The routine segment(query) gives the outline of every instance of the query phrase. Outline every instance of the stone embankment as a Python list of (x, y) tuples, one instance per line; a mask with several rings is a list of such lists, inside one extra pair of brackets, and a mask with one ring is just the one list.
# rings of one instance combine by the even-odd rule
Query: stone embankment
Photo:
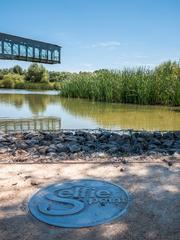
[(180, 131), (168, 132), (161, 132), (157, 131), (153, 132), (143, 131), (138, 132), (129, 130), (130, 131), (111, 131), (99, 129), (100, 130), (64, 130), (52, 133), (40, 132), (11, 133), (7, 134), (0, 133), (0, 162), (33, 162), (33, 158), (35, 162), (66, 160), (73, 159), (93, 160), (96, 158), (113, 158), (115, 159), (121, 157), (153, 156), (167, 156), (171, 155), (179, 158), (180, 154)]

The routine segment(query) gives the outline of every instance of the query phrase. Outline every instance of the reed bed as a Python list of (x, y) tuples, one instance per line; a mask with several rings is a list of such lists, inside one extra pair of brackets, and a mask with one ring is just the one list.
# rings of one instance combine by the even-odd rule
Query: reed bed
[(175, 62), (169, 61), (164, 63), (163, 63), (153, 69), (149, 69), (144, 67), (135, 68), (131, 69), (130, 68), (126, 68), (120, 71), (110, 70), (102, 70), (96, 71), (92, 73), (86, 73), (72, 74), (67, 80), (62, 83), (61, 88), (61, 95), (65, 97), (80, 98), (86, 98), (94, 101), (113, 102), (125, 103), (142, 104), (148, 104), (152, 105), (156, 104), (161, 105), (167, 105), (180, 106), (180, 62)]

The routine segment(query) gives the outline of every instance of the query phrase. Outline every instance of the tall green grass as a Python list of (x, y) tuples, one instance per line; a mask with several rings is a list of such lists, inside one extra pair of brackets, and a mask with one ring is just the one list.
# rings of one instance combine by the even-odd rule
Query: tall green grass
[(65, 97), (81, 98), (85, 98), (90, 99), (95, 101), (114, 102), (126, 103), (145, 104), (150, 104), (173, 105), (175, 106), (180, 105), (180, 63), (168, 61), (168, 62), (163, 63), (152, 70), (147, 68), (142, 67), (131, 69), (125, 69), (121, 71), (109, 71), (107, 70), (97, 71), (93, 73), (83, 73), (75, 74), (71, 75), (69, 79), (62, 83), (61, 90), (61, 95)]

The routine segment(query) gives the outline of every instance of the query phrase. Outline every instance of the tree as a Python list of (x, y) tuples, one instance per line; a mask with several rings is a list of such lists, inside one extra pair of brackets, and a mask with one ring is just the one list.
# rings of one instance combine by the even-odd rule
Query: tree
[(19, 65), (15, 65), (12, 69), (12, 72), (16, 74), (23, 75), (23, 70)]
[(49, 82), (49, 75), (47, 70), (41, 65), (39, 65), (35, 63), (36, 64), (31, 64), (27, 71), (26, 76), (26, 80), (32, 82), (37, 83), (37, 82), (41, 83), (45, 83)]

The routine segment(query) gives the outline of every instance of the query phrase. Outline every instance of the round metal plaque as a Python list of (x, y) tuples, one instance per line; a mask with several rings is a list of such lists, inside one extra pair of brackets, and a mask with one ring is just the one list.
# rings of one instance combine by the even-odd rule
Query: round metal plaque
[(30, 199), (29, 203), (29, 207), (30, 211), (35, 217), (41, 221), (55, 226), (64, 227), (78, 228), (92, 226), (105, 223), (117, 218), (124, 214), (127, 210), (129, 199), (127, 192), (121, 187), (112, 183), (104, 181), (98, 180), (76, 180), (78, 181), (73, 181), (52, 185), (39, 191)]

